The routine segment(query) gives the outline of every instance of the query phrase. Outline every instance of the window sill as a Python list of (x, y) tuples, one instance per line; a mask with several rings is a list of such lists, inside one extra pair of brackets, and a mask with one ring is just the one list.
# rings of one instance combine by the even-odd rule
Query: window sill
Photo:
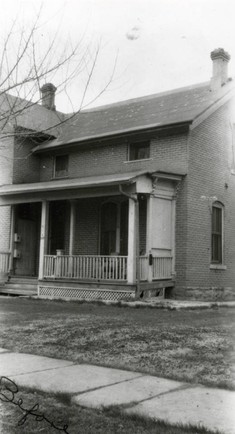
[(154, 159), (152, 158), (148, 158), (144, 159), (130, 160), (124, 161), (124, 164), (133, 163), (141, 162), (146, 161), (150, 161)]
[(222, 264), (210, 264), (210, 269), (221, 270), (226, 270), (227, 268), (228, 267)]
[(69, 177), (68, 175), (64, 175), (62, 176), (55, 176), (50, 179), (53, 180), (57, 180), (58, 178), (58, 180), (70, 178)]

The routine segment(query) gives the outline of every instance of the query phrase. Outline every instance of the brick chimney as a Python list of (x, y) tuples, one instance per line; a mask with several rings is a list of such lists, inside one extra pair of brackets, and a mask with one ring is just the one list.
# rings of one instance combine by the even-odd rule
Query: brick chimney
[(228, 80), (228, 63), (230, 59), (230, 55), (222, 48), (218, 48), (211, 52), (211, 58), (213, 62), (213, 75), (211, 79), (211, 90), (217, 90), (223, 86)]
[(41, 94), (42, 106), (50, 110), (54, 110), (56, 109), (55, 104), (55, 93), (57, 89), (52, 83), (46, 83), (40, 88)]

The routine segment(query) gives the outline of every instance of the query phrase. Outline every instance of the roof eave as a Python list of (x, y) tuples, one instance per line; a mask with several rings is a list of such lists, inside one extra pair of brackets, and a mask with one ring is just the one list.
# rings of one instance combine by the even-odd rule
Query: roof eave
[(63, 150), (64, 148), (68, 149), (68, 147), (81, 146), (87, 144), (92, 144), (98, 141), (103, 143), (116, 138), (120, 138), (124, 137), (127, 139), (134, 136), (136, 134), (141, 134), (145, 135), (149, 134), (150, 136), (155, 133), (163, 131), (169, 131), (174, 129), (178, 131), (187, 132), (191, 123), (193, 122), (193, 119), (188, 119), (184, 121), (167, 124), (157, 124), (149, 125), (145, 127), (142, 126), (124, 130), (116, 131), (112, 133), (107, 133), (99, 135), (93, 136), (89, 136), (78, 139), (77, 138), (67, 141), (51, 143), (39, 145), (33, 148), (32, 152), (36, 154), (44, 152), (48, 152), (57, 149)]

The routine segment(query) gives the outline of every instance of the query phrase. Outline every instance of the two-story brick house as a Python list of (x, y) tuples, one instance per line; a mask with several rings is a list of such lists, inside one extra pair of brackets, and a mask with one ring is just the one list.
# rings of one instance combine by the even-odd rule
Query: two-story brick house
[(7, 291), (22, 280), (26, 288), (26, 278), (34, 277), (41, 296), (120, 299), (143, 295), (146, 291), (155, 295), (164, 287), (166, 296), (186, 298), (235, 298), (235, 213), (234, 120), (234, 85), (227, 72), (230, 56), (222, 49), (212, 51), (213, 74), (210, 82), (83, 111), (73, 116), (57, 113), (54, 106), (55, 86), (47, 85), (42, 88), (42, 106), (37, 105), (22, 113), (16, 124), (11, 122), (12, 134), (2, 134), (3, 147), (0, 162), (2, 169), (0, 192), (1, 233), (0, 264), (3, 272), (9, 272), (10, 280), (2, 290)]

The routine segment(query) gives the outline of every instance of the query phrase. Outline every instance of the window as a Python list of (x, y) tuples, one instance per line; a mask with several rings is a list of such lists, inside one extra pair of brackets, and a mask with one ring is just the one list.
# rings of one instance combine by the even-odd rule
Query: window
[(59, 178), (68, 176), (68, 155), (59, 155), (55, 157), (54, 172), (54, 177)]
[(146, 159), (150, 158), (150, 142), (148, 141), (144, 142), (132, 143), (129, 145), (129, 160), (132, 161), (137, 160)]
[(218, 203), (214, 203), (212, 207), (212, 249), (211, 262), (214, 264), (222, 264), (223, 260), (223, 208), (222, 204)]

